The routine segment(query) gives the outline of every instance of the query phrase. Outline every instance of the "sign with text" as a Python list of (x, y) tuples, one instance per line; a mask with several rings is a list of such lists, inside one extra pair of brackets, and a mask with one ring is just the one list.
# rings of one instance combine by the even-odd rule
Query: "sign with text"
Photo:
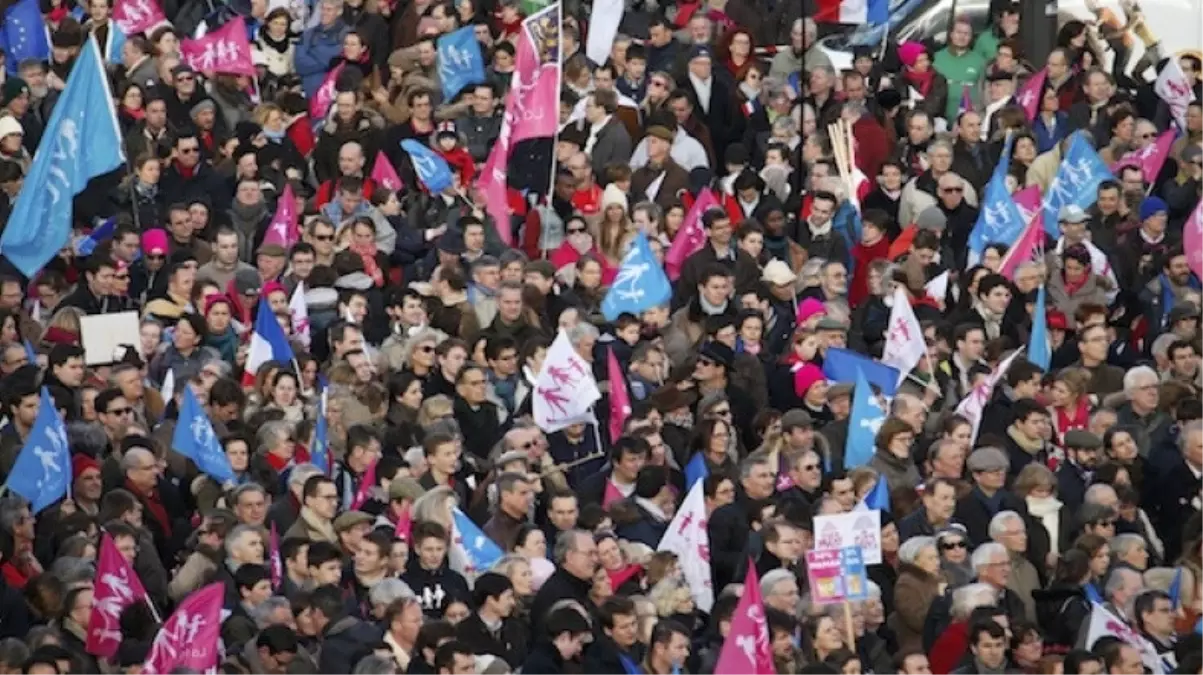
[(816, 550), (807, 553), (807, 564), (809, 587), (812, 601), (816, 604), (833, 604), (845, 601), (858, 601), (867, 598), (868, 590), (868, 580), (862, 551), (854, 546), (838, 550)]
[(865, 510), (842, 514), (819, 516), (814, 517), (815, 551), (839, 551), (849, 548), (857, 548), (862, 553), (862, 565), (871, 565), (880, 564), (882, 560), (881, 545), (881, 512), (877, 510)]

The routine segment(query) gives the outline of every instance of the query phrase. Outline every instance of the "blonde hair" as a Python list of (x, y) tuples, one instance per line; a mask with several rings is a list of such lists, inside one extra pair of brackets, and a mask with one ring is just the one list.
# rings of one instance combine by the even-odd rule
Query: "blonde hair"
[(659, 617), (667, 617), (677, 613), (679, 604), (685, 597), (691, 597), (691, 593), (687, 584), (683, 580), (671, 577), (661, 580), (652, 587), (649, 595)]
[(424, 428), (434, 422), (452, 415), (453, 411), (453, 404), (451, 398), (443, 394), (439, 394), (428, 398), (423, 401), (419, 409), (417, 419), (418, 425)]
[[(61, 330), (67, 331), (77, 336), (81, 336), (81, 319), (85, 314), (81, 309), (74, 307), (60, 307), (53, 315), (50, 319), (46, 327), (46, 331), (52, 328), (57, 328)], [(45, 335), (45, 330), (43, 333), (43, 340)]]
[(449, 534), (451, 530), (453, 509), (458, 505), (458, 501), (452, 488), (445, 486), (438, 486), (428, 491), (413, 502), (411, 510), (413, 522), (434, 522), (443, 526)]

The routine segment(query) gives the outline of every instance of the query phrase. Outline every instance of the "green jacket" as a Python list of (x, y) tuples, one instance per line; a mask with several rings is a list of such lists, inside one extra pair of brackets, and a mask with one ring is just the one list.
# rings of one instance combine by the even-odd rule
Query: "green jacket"
[(987, 61), (980, 53), (970, 50), (955, 56), (947, 47), (936, 53), (933, 63), (934, 69), (947, 79), (949, 93), (945, 113), (950, 126), (955, 122), (960, 105), (964, 85), (970, 86), (970, 96), (976, 106), (978, 102), (977, 86), (984, 72)]

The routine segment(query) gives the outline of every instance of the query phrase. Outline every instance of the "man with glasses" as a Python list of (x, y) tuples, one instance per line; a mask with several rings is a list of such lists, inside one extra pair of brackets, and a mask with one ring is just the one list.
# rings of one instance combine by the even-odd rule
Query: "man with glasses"
[(155, 447), (150, 439), (140, 436), (127, 436), (122, 443), (123, 453), (120, 458), (120, 467), (124, 477), (123, 487), (135, 496), (143, 509), (143, 524), (152, 534), (155, 546), (161, 560), (172, 560), (188, 534), (189, 528), (184, 518), (186, 511), (173, 484), (163, 479), (166, 462), (160, 459), (149, 448)]
[(108, 444), (111, 449), (119, 448), (123, 439), (127, 435), (130, 425), (134, 420), (134, 408), (119, 388), (113, 387), (100, 392), (97, 396), (94, 403), (98, 420), (101, 424), (108, 439)]
[(339, 495), (333, 480), (323, 474), (314, 474), (307, 479), (302, 490), (301, 508), (297, 519), (284, 535), (283, 539), (298, 538), (312, 543), (322, 541), (338, 546), (339, 540), (334, 528), (333, 522), (339, 508)]
[(456, 398), (454, 408), (454, 415), (463, 435), (463, 445), (466, 450), (482, 460), (487, 458), (489, 450), (501, 434), (501, 420), (504, 416), (497, 404), (491, 401), (487, 376), (483, 368), (473, 365), (465, 365), (456, 376)]
[[(178, 132), (174, 142), (173, 155), (163, 174), (159, 184), (160, 192), (168, 203), (181, 203), (191, 232), (191, 216), (186, 205), (195, 199), (202, 198), (212, 200), (215, 209), (222, 210), (229, 207), (232, 197), (232, 192), (207, 162), (202, 161), (200, 139), (196, 131), (188, 125)], [(182, 238), (182, 234), (176, 234), (177, 240)]]
[(1025, 617), (1025, 606), (1021, 597), (1007, 586), (1012, 573), (1012, 559), (1005, 545), (992, 541), (986, 541), (978, 546), (973, 552), (971, 560), (972, 567), (979, 583), (987, 584), (996, 590), (998, 599), (995, 604), (1004, 611), (1012, 625)]

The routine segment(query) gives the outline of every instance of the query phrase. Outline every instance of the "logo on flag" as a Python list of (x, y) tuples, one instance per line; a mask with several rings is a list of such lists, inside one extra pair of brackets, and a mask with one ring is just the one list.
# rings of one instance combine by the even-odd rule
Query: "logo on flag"
[(696, 200), (687, 213), (681, 227), (678, 231), (665, 255), (665, 267), (668, 277), (674, 281), (679, 278), (684, 261), (691, 255), (702, 248), (706, 241), (706, 235), (702, 226), (701, 217), (708, 209), (718, 206), (718, 202), (711, 188), (704, 188), (699, 194)]
[(439, 37), (437, 41), (437, 59), (439, 76), (445, 100), (450, 101), (467, 86), (485, 81), (485, 70), (479, 42), (475, 38), (473, 26), (467, 26), (451, 33)]
[(877, 433), (887, 416), (885, 410), (862, 371), (858, 369), (854, 388), (849, 427), (845, 445), (844, 470), (847, 471), (868, 464), (874, 453), (874, 444)]
[[(146, 32), (158, 25), (167, 22), (166, 16), (155, 0), (117, 0), (112, 9), (112, 19), (124, 34), (129, 35)], [(118, 55), (109, 55), (113, 58)]]
[(957, 405), (956, 413), (970, 421), (972, 425), (971, 442), (976, 440), (985, 406), (990, 399), (997, 384), (1003, 378), (1013, 362), (1024, 349), (1020, 348), (1012, 353), (998, 365), (988, 378), (976, 387)]
[(428, 147), (412, 139), (406, 139), (401, 142), (401, 146), (408, 154), (419, 179), (431, 193), (437, 194), (452, 186), (453, 180), (450, 168), (445, 160)]
[(546, 355), (543, 366), (536, 379), (533, 403), (533, 414), (537, 425), (549, 434), (576, 423), (595, 423), (596, 419), (590, 408), (601, 397), (590, 364), (576, 353), (565, 331), (561, 330)]
[(702, 481), (693, 484), (681, 506), (674, 516), (657, 547), (657, 551), (669, 551), (676, 554), (684, 577), (690, 587), (694, 601), (699, 610), (709, 613), (715, 600), (710, 565), (710, 551), (705, 502)]
[(159, 631), (152, 644), (150, 653), (142, 671), (145, 675), (164, 675), (180, 669), (197, 672), (206, 672), (218, 665), (218, 646), (221, 622), (220, 615), (223, 604), (225, 586), (220, 581), (204, 587), (188, 596), (179, 606)]
[(345, 67), (345, 63), (341, 63), (329, 71), (310, 101), (309, 114), (311, 123), (316, 127), (323, 123), (334, 101), (336, 94), (336, 82)]
[(242, 16), (237, 16), (218, 29), (199, 38), (182, 40), (179, 47), (181, 60), (195, 70), (201, 72), (213, 72), (257, 77), (257, 73), (251, 59), (250, 46), (245, 20)]
[(748, 569), (744, 584), (744, 589), (731, 620), (731, 627), (727, 638), (724, 642), (715, 669), (716, 675), (773, 675), (777, 672), (774, 666), (767, 622), (764, 615), (763, 602), (754, 563), (749, 560)]
[(976, 262), (987, 245), (994, 242), (1012, 241), (1022, 231), (1024, 224), (1018, 209), (1007, 188), (1005, 179), (1009, 169), (1009, 159), (1014, 135), (1007, 134), (1001, 158), (984, 192), (981, 211), (969, 237), (970, 263)]
[(305, 295), (305, 289), (304, 282), (299, 282), (290, 299), (289, 308), (293, 333), (302, 346), (308, 349), (311, 344), (310, 320)]
[(638, 317), (641, 312), (667, 303), (671, 297), (672, 289), (667, 276), (651, 250), (646, 234), (640, 230), (623, 258), (618, 271), (601, 305), (603, 316), (609, 321), (614, 321), (621, 314), (628, 313)]
[(1082, 133), (1075, 133), (1058, 171), (1044, 197), (1043, 205), (1044, 225), (1046, 232), (1055, 239), (1060, 237), (1058, 214), (1061, 208), (1070, 205), (1076, 205), (1085, 210), (1097, 200), (1097, 189), (1100, 183), (1112, 179), (1112, 174)]
[(90, 654), (111, 660), (116, 654), (123, 638), (119, 623), (122, 612), (132, 604), (147, 601), (147, 593), (130, 564), (117, 549), (109, 533), (105, 531), (100, 542), (96, 572), (93, 605), (87, 631), (86, 651)]
[(905, 378), (927, 353), (927, 349), (921, 326), (912, 308), (908, 293), (899, 285), (895, 290), (881, 363), (898, 368), (900, 380)]
[(195, 395), (191, 386), (185, 385), (183, 389), (183, 397), (178, 420), (172, 437), (172, 448), (184, 456), (193, 460), (201, 471), (216, 480), (219, 484), (235, 480), (235, 475), (229, 460), (223, 450), (210, 421)]
[(381, 187), (393, 191), (398, 191), (402, 189), (403, 184), (391, 163), (383, 151), (378, 151), (373, 166), (371, 173), (371, 179)]
[(453, 513), (452, 534), (451, 567), (467, 577), (471, 577), (488, 570), (504, 555), (502, 549), (494, 542), (469, 518), (458, 508), (454, 508)]
[(33, 425), (15, 462), (6, 484), (8, 489), (29, 501), (31, 512), (36, 514), (69, 494), (72, 469), (67, 434), (62, 420), (46, 387), (41, 388), (39, 409)]
[(1166, 63), (1155, 84), (1154, 90), (1162, 100), (1166, 102), (1179, 129), (1186, 129), (1186, 113), (1190, 103), (1195, 100), (1195, 95), (1190, 81), (1182, 70), (1178, 58), (1169, 58)]
[(263, 244), (272, 244), (281, 246), (287, 251), (300, 240), (300, 235), (295, 194), (290, 184), (286, 184), (281, 195), (278, 200), (275, 213), (264, 236)]

